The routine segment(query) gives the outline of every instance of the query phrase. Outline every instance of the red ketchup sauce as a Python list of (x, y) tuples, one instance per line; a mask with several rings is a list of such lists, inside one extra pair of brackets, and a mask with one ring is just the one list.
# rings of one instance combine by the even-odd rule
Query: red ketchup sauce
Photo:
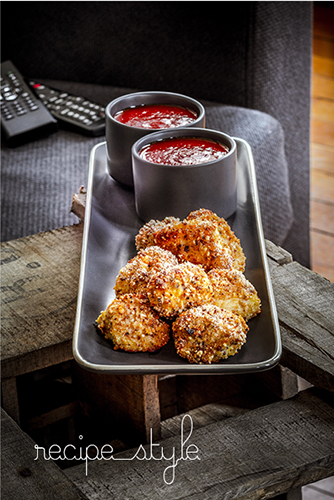
[(175, 138), (170, 138), (155, 142), (143, 147), (139, 153), (142, 158), (152, 163), (168, 165), (194, 165), (213, 161), (218, 159), (225, 155), (229, 152), (229, 148), (217, 142), (203, 138), (183, 137), (177, 137)]
[(143, 105), (127, 108), (116, 113), (113, 117), (120, 122), (135, 127), (150, 129), (163, 129), (189, 125), (197, 119), (197, 114), (190, 110), (179, 106), (160, 104), (153, 104), (151, 105)]

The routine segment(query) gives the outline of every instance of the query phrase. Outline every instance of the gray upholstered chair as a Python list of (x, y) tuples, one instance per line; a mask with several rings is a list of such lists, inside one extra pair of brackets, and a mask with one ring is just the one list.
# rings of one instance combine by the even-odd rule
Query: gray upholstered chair
[[(312, 2), (83, 2), (4, 2), (2, 8), (3, 37), (2, 60), (11, 59), (25, 76), (42, 80), (64, 90), (83, 95), (105, 105), (116, 96), (126, 93), (131, 89), (164, 90), (183, 93), (202, 101), (207, 110), (207, 127), (219, 129), (248, 141), (252, 148), (255, 160), (265, 236), (290, 251), (296, 260), (309, 266), (309, 159)], [(90, 148), (105, 138), (89, 138), (63, 130), (46, 138), (12, 149), (2, 146), (2, 240), (10, 239), (76, 222), (75, 216), (69, 213), (72, 193), (86, 183)]]

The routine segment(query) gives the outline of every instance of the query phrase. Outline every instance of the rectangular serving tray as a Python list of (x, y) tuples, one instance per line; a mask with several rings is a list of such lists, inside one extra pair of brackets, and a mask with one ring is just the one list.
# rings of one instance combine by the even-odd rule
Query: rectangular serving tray
[(113, 349), (111, 342), (106, 340), (98, 333), (94, 324), (101, 311), (105, 309), (115, 296), (113, 289), (118, 272), (136, 254), (135, 237), (143, 223), (136, 214), (133, 190), (118, 183), (107, 173), (106, 142), (98, 144), (92, 149), (90, 160), (81, 261), (81, 265), (76, 318), (73, 343), (73, 353), (76, 360), (81, 366), (89, 370), (103, 373), (132, 374), (206, 374), (230, 374), (263, 371), (271, 368), (277, 364), (281, 355), (281, 341), (276, 309), (268, 267), (259, 204), (254, 163), (250, 146), (244, 140), (235, 138), (237, 145), (237, 181), (238, 203), (236, 213), (227, 221), (241, 242), (246, 258), (246, 268), (245, 275), (256, 287), (262, 303), (262, 312), (248, 322), (249, 330), (246, 343), (235, 356), (210, 365), (192, 364), (177, 355), (172, 340), (156, 353), (130, 353)]

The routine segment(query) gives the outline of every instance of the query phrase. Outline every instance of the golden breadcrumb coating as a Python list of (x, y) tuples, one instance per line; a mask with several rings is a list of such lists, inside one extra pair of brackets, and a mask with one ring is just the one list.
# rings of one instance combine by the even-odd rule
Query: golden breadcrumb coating
[(202, 209), (190, 214), (187, 218), (182, 221), (174, 218), (168, 218), (161, 221), (151, 221), (144, 225), (139, 232), (136, 238), (136, 244), (138, 249), (144, 248), (151, 245), (156, 245), (170, 251), (177, 257), (180, 262), (188, 261), (197, 264), (201, 264), (204, 268), (207, 271), (213, 268), (235, 268), (244, 272), (245, 264), (245, 257), (240, 242), (224, 219), (220, 218), (209, 210)]
[(213, 286), (213, 292), (212, 303), (219, 307), (223, 308), (241, 316), (247, 321), (261, 312), (261, 302), (255, 288), (246, 278), (241, 272), (234, 269), (230, 270), (224, 269), (213, 269), (208, 272), (208, 276)]
[(236, 354), (241, 347), (246, 341), (246, 336), (248, 331), (248, 327), (244, 319), (240, 316), (211, 304), (197, 307), (183, 312), (173, 324), (173, 334), (176, 351), (182, 357), (188, 359), (189, 363), (210, 364)]
[(139, 231), (138, 235), (136, 237), (136, 244), (137, 250), (144, 249), (149, 246), (155, 245), (155, 234), (161, 229), (165, 227), (174, 225), (176, 223), (180, 222), (180, 219), (172, 217), (167, 217), (161, 221), (155, 220), (151, 220), (144, 225)]
[(208, 270), (214, 267), (226, 267), (231, 268), (233, 264), (232, 256), (228, 248), (221, 248), (217, 243), (217, 239), (218, 235), (216, 226), (208, 221), (195, 220), (193, 221), (183, 221), (173, 225), (161, 229), (156, 235), (156, 244), (172, 252), (181, 261), (188, 261), (197, 264), (203, 265), (204, 269)]
[(170, 334), (170, 328), (168, 324), (162, 320), (156, 312), (151, 308), (146, 295), (140, 294), (125, 294), (118, 298), (113, 300), (106, 310), (101, 313), (97, 320), (98, 327), (105, 337), (113, 341), (115, 350), (120, 349), (130, 352), (153, 352), (167, 344)]
[(212, 294), (212, 287), (207, 275), (201, 266), (195, 265), (189, 262), (186, 262), (164, 270), (154, 275), (148, 284), (147, 293), (151, 306), (164, 318), (172, 319), (186, 309), (207, 303), (211, 300)]
[(116, 283), (114, 289), (117, 297), (126, 293), (146, 293), (147, 285), (153, 274), (178, 264), (178, 260), (172, 253), (157, 246), (150, 246), (143, 250), (142, 250), (121, 269), (116, 279)]
[[(228, 248), (231, 252), (234, 263), (232, 267), (244, 273), (245, 267), (246, 258), (245, 256), (239, 240), (235, 235), (229, 225), (224, 218), (218, 216), (210, 210), (204, 209), (200, 209), (190, 213), (187, 218), (189, 220), (203, 220), (210, 221), (218, 225), (218, 230), (220, 240), (219, 243), (222, 248)], [(217, 265), (212, 267), (218, 267)]]

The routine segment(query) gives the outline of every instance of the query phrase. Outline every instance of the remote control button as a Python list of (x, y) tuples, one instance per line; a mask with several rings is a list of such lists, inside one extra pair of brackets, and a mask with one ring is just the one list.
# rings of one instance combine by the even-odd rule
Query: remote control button
[(8, 92), (7, 91), (4, 95), (6, 101), (12, 101), (17, 99), (19, 97), (15, 94), (12, 94)]

